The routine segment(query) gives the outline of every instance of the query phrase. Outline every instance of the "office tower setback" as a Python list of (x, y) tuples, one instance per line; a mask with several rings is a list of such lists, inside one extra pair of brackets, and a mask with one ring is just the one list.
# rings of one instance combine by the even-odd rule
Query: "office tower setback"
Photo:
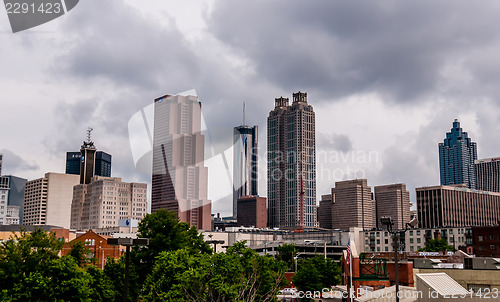
[(475, 189), (475, 181), (474, 162), (477, 158), (477, 148), (476, 143), (471, 141), (467, 132), (463, 132), (459, 122), (456, 118), (453, 123), (453, 127), (450, 132), (446, 133), (446, 137), (443, 143), (438, 144), (439, 152), (440, 175), (441, 185), (465, 184), (468, 188)]
[(321, 199), (319, 203), (319, 207), (317, 211), (318, 213), (318, 218), (319, 226), (322, 228), (328, 229), (332, 229), (333, 211), (333, 203), (332, 196), (331, 194), (321, 195)]
[(204, 230), (211, 230), (211, 202), (207, 199), (208, 183), (208, 168), (204, 166), (204, 137), (201, 133), (201, 104), (196, 96), (190, 95), (184, 96), (178, 95), (174, 96), (166, 95), (155, 99), (154, 118), (153, 151), (152, 200), (151, 208), (153, 212), (163, 208), (176, 212), (181, 220)]
[(351, 180), (336, 182), (334, 188), (332, 188), (332, 198), (333, 202), (332, 209), (332, 228), (335, 229), (347, 230), (352, 227), (359, 227), (365, 230), (375, 228), (376, 226), (376, 211), (375, 202), (372, 198), (371, 187), (367, 186), (367, 179), (358, 179), (354, 180)]
[[(95, 175), (98, 176), (111, 177), (111, 168), (112, 156), (106, 152), (100, 151), (95, 152)], [(66, 174), (80, 175), (81, 163), (81, 152), (66, 152)]]
[(476, 226), (484, 226), (497, 224), (500, 220), (500, 193), (492, 192), (485, 192), (469, 189), (463, 186), (437, 186), (416, 188), (418, 219), (422, 228), (453, 227)]
[(239, 227), (240, 226), (262, 228), (267, 228), (267, 201), (265, 197), (251, 196), (243, 196), (237, 200), (238, 205), (237, 222)]
[(476, 189), (481, 190), (495, 192), (500, 192), (500, 158), (489, 158), (485, 159), (475, 160), (475, 171), (476, 185)]
[(66, 174), (54, 173), (45, 173), (45, 177), (26, 182), (25, 189), (25, 195), (23, 213), (23, 225), (51, 225), (66, 228), (70, 228), (71, 209), (71, 203), (73, 195), (73, 187), (79, 183), (79, 176)]
[(276, 227), (288, 229), (302, 229), (306, 227), (317, 227), (316, 188), (316, 156), (315, 133), (315, 114), (312, 106), (307, 103), (307, 93), (299, 92), (293, 94), (293, 101), (290, 106), (288, 98), (275, 98), (275, 108), (269, 113), (268, 122), (268, 207), (268, 223), (270, 227)]
[(406, 189), (406, 184), (391, 184), (390, 185), (378, 186), (374, 187), (376, 206), (376, 221), (378, 228), (386, 227), (380, 224), (380, 218), (384, 216), (390, 216), (394, 223), (393, 229), (404, 229), (406, 224), (410, 221), (410, 210), (411, 206), (409, 193)]
[(9, 175), (4, 177), (8, 178), (9, 189), (8, 194), (8, 206), (17, 206), (19, 209), (19, 223), (17, 224), (22, 224), (23, 214), (24, 197), (25, 193), (25, 187), (27, 179)]
[(251, 127), (246, 125), (242, 125), (234, 128), (233, 141), (234, 154), (233, 161), (234, 164), (233, 169), (233, 218), (237, 218), (237, 201), (241, 196), (258, 195), (258, 184), (257, 180), (258, 176), (257, 149), (258, 139), (257, 135), (258, 127), (256, 126)]
[(71, 208), (71, 228), (79, 230), (84, 230), (102, 228), (117, 227), (119, 219), (135, 219), (140, 220), (147, 214), (147, 184), (143, 183), (128, 183), (122, 182), (120, 178), (94, 176), (89, 184), (79, 184), (74, 187)]

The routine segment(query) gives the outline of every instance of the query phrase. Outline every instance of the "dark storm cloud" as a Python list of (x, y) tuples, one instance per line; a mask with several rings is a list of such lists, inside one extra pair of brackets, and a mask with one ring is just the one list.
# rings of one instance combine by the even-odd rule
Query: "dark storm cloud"
[[(109, 80), (116, 85), (156, 89), (161, 85), (175, 86), (175, 83), (180, 83), (197, 74), (197, 61), (194, 57), (193, 51), (171, 21), (169, 27), (162, 27), (120, 1), (83, 1), (67, 21), (65, 30), (72, 33), (72, 44), (60, 57), (55, 68), (62, 68), (72, 76), (90, 79)], [(169, 79), (169, 83), (165, 83), (165, 79)]]
[(333, 151), (348, 152), (353, 150), (352, 141), (347, 135), (343, 134), (327, 134), (317, 133), (316, 137), (317, 141), (318, 149), (322, 149), (328, 151)]
[(17, 155), (7, 149), (1, 149), (0, 153), (3, 153), (2, 172), (3, 175), (13, 175), (22, 174), (28, 171), (35, 171), (39, 169), (39, 167), (37, 164), (31, 163)]
[(433, 93), (442, 79), (441, 68), (477, 48), (491, 45), (498, 39), (497, 22), (499, 7), (490, 0), (479, 5), (466, 1), (362, 1), (231, 1), (215, 1), (215, 6), (208, 26), (218, 38), (228, 44), (236, 51), (249, 58), (260, 76), (289, 91), (297, 89), (316, 90), (324, 96), (338, 97), (364, 92), (377, 92), (387, 99), (405, 102)]

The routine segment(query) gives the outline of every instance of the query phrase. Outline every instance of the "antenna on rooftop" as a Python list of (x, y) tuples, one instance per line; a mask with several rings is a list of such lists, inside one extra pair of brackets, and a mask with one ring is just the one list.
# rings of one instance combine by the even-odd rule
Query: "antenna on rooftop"
[(243, 125), (245, 125), (245, 101), (243, 104)]
[(87, 133), (87, 142), (90, 143), (91, 143), (91, 134), (93, 130), (93, 128), (89, 127), (88, 126)]

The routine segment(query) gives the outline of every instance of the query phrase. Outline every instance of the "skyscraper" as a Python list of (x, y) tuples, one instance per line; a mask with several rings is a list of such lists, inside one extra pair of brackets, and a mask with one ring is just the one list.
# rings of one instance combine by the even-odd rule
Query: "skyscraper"
[(489, 158), (485, 159), (475, 160), (476, 189), (486, 191), (496, 192), (500, 192), (500, 158)]
[(2, 174), (2, 167), (3, 155), (4, 154), (0, 153), (0, 177)]
[(312, 106), (307, 103), (307, 93), (299, 92), (293, 94), (293, 101), (290, 106), (288, 98), (275, 98), (275, 108), (269, 113), (268, 122), (268, 221), (269, 227), (275, 227), (291, 229), (298, 229), (306, 227), (317, 227), (316, 204), (316, 173), (315, 114)]
[(406, 189), (406, 185), (401, 183), (374, 187), (376, 206), (376, 223), (379, 228), (383, 227), (380, 223), (380, 217), (387, 216), (391, 217), (394, 223), (393, 229), (405, 229), (406, 223), (410, 222), (410, 210), (411, 206), (409, 193)]
[(27, 179), (17, 177), (10, 175), (4, 176), (9, 179), (8, 206), (15, 206), (19, 207), (19, 224), (23, 224), (23, 209), (25, 193), (25, 187)]
[[(106, 152), (100, 151), (95, 152), (95, 176), (111, 177), (111, 168), (112, 156)], [(81, 152), (66, 152), (66, 174), (80, 175), (81, 163)]]
[(439, 153), (440, 175), (441, 185), (465, 184), (468, 188), (475, 189), (475, 181), (474, 162), (477, 158), (477, 148), (476, 143), (471, 141), (467, 132), (463, 132), (459, 122), (456, 118), (453, 123), (453, 127), (450, 132), (446, 133), (446, 137), (443, 143), (439, 143)]
[(79, 177), (75, 175), (71, 175), (58, 173), (46, 173), (45, 177), (28, 181), (25, 186), (25, 192), (23, 220), (23, 225), (50, 225), (59, 226), (65, 228), (70, 228), (71, 212), (71, 203), (73, 195), (73, 187), (79, 183)]
[(177, 213), (181, 221), (185, 221), (201, 229), (211, 230), (211, 202), (207, 199), (208, 183), (208, 169), (204, 165), (204, 137), (201, 133), (201, 104), (196, 96), (166, 95), (155, 99), (154, 118), (153, 151), (152, 200), (151, 210), (155, 211), (163, 208), (171, 210)]
[(233, 163), (234, 161), (233, 172), (233, 218), (237, 218), (237, 200), (243, 196), (258, 195), (258, 186), (257, 179), (258, 175), (257, 150), (258, 138), (257, 136), (258, 126), (246, 126), (243, 121), (243, 125), (234, 128), (233, 142), (234, 154)]
[(336, 182), (334, 188), (332, 188), (332, 201), (333, 203), (331, 207), (332, 215), (332, 228), (335, 229), (347, 230), (351, 227), (359, 227), (365, 229), (363, 230), (374, 228), (376, 227), (376, 209), (375, 202), (372, 198), (371, 187), (367, 185), (367, 179), (357, 179), (355, 180), (351, 180)]

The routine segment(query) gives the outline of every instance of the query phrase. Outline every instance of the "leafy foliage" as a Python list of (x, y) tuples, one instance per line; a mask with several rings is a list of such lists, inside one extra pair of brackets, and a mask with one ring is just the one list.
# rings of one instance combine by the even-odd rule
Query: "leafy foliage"
[(148, 278), (144, 287), (146, 301), (155, 301), (159, 300), (176, 301), (273, 301), (280, 286), (285, 285), (284, 273), (286, 265), (270, 256), (259, 256), (256, 252), (245, 247), (243, 243), (237, 243), (233, 246), (228, 248), (227, 252), (210, 255), (206, 253), (192, 253), (187, 249), (161, 253), (157, 260), (152, 273)]
[(456, 250), (453, 246), (449, 245), (446, 239), (431, 239), (426, 242), (425, 246), (418, 251), (433, 252), (454, 251)]
[(301, 261), (298, 270), (293, 279), (293, 282), (300, 291), (320, 291), (324, 288), (328, 288), (333, 285), (337, 285), (341, 283), (340, 276), (340, 267), (330, 259), (324, 259), (324, 256), (320, 255), (316, 255), (315, 257)]
[(283, 261), (287, 264), (288, 268), (289, 272), (290, 271), (294, 270), (294, 257), (296, 256), (295, 245), (296, 244), (283, 244), (279, 246), (278, 245), (277, 250), (278, 253), (277, 258), (282, 261)]

